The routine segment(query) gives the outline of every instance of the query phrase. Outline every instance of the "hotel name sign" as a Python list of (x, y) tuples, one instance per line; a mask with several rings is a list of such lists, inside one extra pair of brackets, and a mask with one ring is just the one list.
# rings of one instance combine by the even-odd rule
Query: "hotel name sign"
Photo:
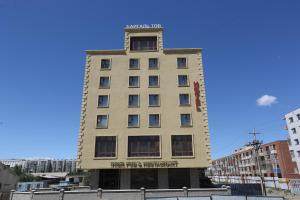
[(199, 83), (198, 81), (194, 81), (194, 88), (195, 100), (196, 110), (199, 112), (201, 112), (201, 108), (200, 95)]
[(160, 24), (136, 24), (134, 25), (126, 25), (125, 28), (132, 29), (143, 29), (158, 28), (162, 28), (162, 25)]
[(178, 167), (178, 162), (176, 161), (140, 161), (135, 161), (131, 162), (111, 162), (111, 167), (114, 168), (150, 168), (174, 168)]

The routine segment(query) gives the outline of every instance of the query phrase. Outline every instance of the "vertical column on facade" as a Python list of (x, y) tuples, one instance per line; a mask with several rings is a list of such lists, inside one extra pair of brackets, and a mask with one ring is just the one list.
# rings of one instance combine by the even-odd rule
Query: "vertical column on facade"
[(81, 164), (82, 150), (83, 137), (85, 133), (86, 129), (85, 125), (86, 121), (85, 122), (86, 118), (87, 100), (88, 90), (89, 76), (91, 61), (91, 57), (89, 54), (86, 59), (85, 72), (84, 82), (82, 100), (81, 112), (80, 123), (80, 131), (78, 141), (78, 148), (77, 163), (77, 167), (80, 168), (81, 168)]
[(99, 177), (100, 170), (90, 170), (89, 181), (89, 183), (92, 189), (98, 189), (99, 187), (99, 179), (100, 175)]
[(169, 188), (168, 179), (168, 169), (158, 169), (158, 188), (161, 189), (165, 189)]
[(200, 186), (199, 177), (200, 179), (199, 174), (199, 170), (197, 169), (191, 168), (190, 171), (190, 180), (191, 188), (199, 188)]
[(131, 181), (131, 173), (130, 169), (123, 169), (121, 170), (120, 171), (120, 189), (130, 189)]
[(199, 84), (200, 94), (201, 110), (203, 115), (204, 128), (205, 134), (206, 146), (208, 158), (209, 163), (211, 163), (211, 151), (210, 140), (208, 124), (208, 116), (207, 111), (206, 96), (205, 89), (204, 72), (202, 62), (202, 60), (201, 51), (198, 56), (198, 63), (197, 63), (200, 68), (199, 67), (200, 75), (200, 80)]

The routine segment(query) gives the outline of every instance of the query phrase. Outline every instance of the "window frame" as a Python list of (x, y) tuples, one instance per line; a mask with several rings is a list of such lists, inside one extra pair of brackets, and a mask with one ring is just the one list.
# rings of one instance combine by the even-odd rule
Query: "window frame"
[[(127, 128), (140, 128), (140, 115), (139, 114), (128, 114), (127, 117)], [(135, 116), (136, 115), (138, 117), (138, 121), (137, 125), (133, 126), (129, 126), (129, 116)]]
[[(148, 107), (160, 107), (161, 103), (160, 96), (160, 94), (149, 94), (148, 97)], [(150, 96), (152, 95), (158, 95), (158, 104), (156, 105), (150, 105)]]
[[(153, 58), (148, 58), (148, 69), (151, 70), (157, 70), (161, 67), (159, 67), (160, 63), (159, 65), (159, 59), (156, 57), (151, 57)], [(150, 59), (156, 59), (157, 61), (157, 66), (155, 68), (151, 68), (150, 65)]]
[[(140, 76), (135, 75), (133, 76), (129, 76), (128, 79), (128, 87), (131, 88), (140, 88)], [(130, 78), (132, 78), (133, 77), (137, 77), (138, 79), (138, 85), (136, 86), (130, 86)]]
[[(129, 42), (129, 51), (132, 52), (158, 52), (159, 50), (159, 41), (158, 43), (159, 37), (156, 35), (152, 35), (154, 36), (132, 36), (128, 39), (130, 39)], [(132, 50), (131, 46), (132, 44), (132, 38), (139, 38), (137, 37), (142, 38), (144, 38), (149, 37), (147, 38), (155, 37), (156, 39), (156, 49), (154, 50)]]
[[(176, 60), (177, 69), (187, 69), (188, 67), (188, 59), (186, 56), (184, 57), (177, 57)], [(184, 67), (179, 67), (178, 63), (178, 59), (182, 59), (185, 58), (186, 62), (185, 64), (187, 65)]]
[[(94, 149), (94, 158), (92, 159), (97, 160), (103, 160), (116, 159), (118, 156), (118, 136), (116, 135), (97, 135), (93, 138), (95, 138), (94, 141), (95, 146)], [(97, 137), (115, 137), (115, 156), (113, 157), (96, 157), (96, 142)]]
[[(160, 76), (158, 75), (149, 75), (148, 78), (148, 88), (160, 88)], [(150, 77), (157, 77), (157, 85), (153, 86), (150, 86)]]
[[(179, 93), (179, 97), (178, 95), (179, 99), (178, 105), (181, 107), (190, 107), (191, 105), (191, 97), (190, 93)], [(188, 104), (181, 104), (180, 98), (181, 100), (180, 96), (182, 95), (188, 95)]]
[[(128, 108), (139, 108), (140, 106), (140, 95), (138, 94), (128, 94)], [(138, 105), (137, 106), (133, 105), (130, 105), (129, 102), (130, 96), (137, 96), (138, 98)]]
[[(192, 127), (193, 126), (192, 113), (180, 113), (180, 119), (179, 117), (180, 122), (180, 126), (181, 128), (185, 128)], [(182, 125), (181, 116), (182, 115), (183, 115), (186, 114), (190, 115), (190, 124), (188, 125)]]
[[(111, 70), (112, 66), (112, 59), (110, 58), (101, 58), (100, 61), (100, 70), (103, 71)], [(102, 68), (102, 60), (109, 60), (109, 68)]]
[[(109, 76), (100, 76), (99, 81), (99, 89), (110, 89), (111, 81), (111, 77)], [(108, 87), (101, 87), (101, 78), (108, 78)]]
[[(148, 116), (148, 127), (151, 128), (161, 128), (161, 114), (159, 113), (149, 113)], [(158, 125), (153, 125), (155, 126), (151, 125), (150, 124), (150, 115), (158, 115), (159, 118)]]
[[(128, 160), (141, 159), (141, 158), (144, 159), (161, 159), (162, 157), (162, 139), (161, 135), (155, 134), (157, 135), (152, 135), (152, 134), (150, 135), (128, 135), (127, 138), (127, 158)], [(148, 136), (150, 137), (154, 136), (158, 136), (159, 140), (159, 156), (140, 156), (130, 157), (129, 154), (129, 137), (149, 137)]]
[[(129, 70), (140, 70), (140, 58), (129, 58), (129, 62), (128, 67)], [(131, 60), (137, 60), (138, 62), (138, 67), (136, 68), (131, 68)]]
[[(100, 94), (102, 95), (98, 95), (98, 99), (97, 106), (99, 108), (109, 108), (110, 100), (110, 95), (106, 94)], [(107, 105), (105, 106), (99, 106), (99, 100), (100, 96), (107, 96)]]
[[(194, 135), (192, 134), (181, 134), (177, 133), (175, 134), (171, 134), (170, 137), (170, 146), (171, 150), (170, 148), (171, 152), (170, 150), (171, 154), (171, 158), (174, 159), (183, 159), (187, 158), (187, 159), (191, 158), (195, 158), (195, 150)], [(194, 155), (190, 156), (173, 156), (172, 141), (172, 136), (191, 136), (192, 138), (191, 145), (192, 143), (192, 154)]]
[[(178, 86), (179, 87), (189, 87), (190, 85), (189, 80), (189, 76), (186, 74), (178, 74), (177, 78)], [(187, 84), (185, 85), (180, 85), (179, 76), (186, 76), (187, 78)]]
[[(96, 129), (108, 129), (109, 123), (109, 115), (107, 114), (97, 114), (96, 121)], [(106, 116), (107, 118), (107, 122), (106, 127), (98, 127), (98, 117), (101, 116)]]

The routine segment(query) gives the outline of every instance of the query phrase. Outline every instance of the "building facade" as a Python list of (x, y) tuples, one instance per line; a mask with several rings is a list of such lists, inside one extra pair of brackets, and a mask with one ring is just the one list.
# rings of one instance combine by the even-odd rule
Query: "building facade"
[(158, 26), (154, 28), (144, 27), (125, 28), (124, 50), (87, 50), (86, 61), (78, 151), (78, 168), (90, 170), (93, 178), (91, 184), (93, 188), (119, 189), (132, 188), (164, 188), (199, 187), (201, 177), (211, 161), (210, 156), (210, 143), (201, 49), (193, 48), (168, 49), (163, 47), (163, 28)]
[(298, 173), (300, 170), (300, 108), (297, 109), (285, 115), (286, 127), (286, 128), (288, 131), (288, 140), (290, 152), (291, 155), (294, 162), (295, 161), (297, 163)]
[(258, 152), (258, 156), (257, 157), (254, 148), (249, 146), (236, 150), (233, 154), (213, 161), (211, 168), (211, 175), (218, 176), (259, 176), (260, 174), (259, 168), (260, 169), (264, 177), (292, 178), (300, 178), (297, 171), (296, 163), (292, 161), (292, 159), (290, 155), (287, 141), (283, 140), (280, 140), (265, 144), (261, 146)]

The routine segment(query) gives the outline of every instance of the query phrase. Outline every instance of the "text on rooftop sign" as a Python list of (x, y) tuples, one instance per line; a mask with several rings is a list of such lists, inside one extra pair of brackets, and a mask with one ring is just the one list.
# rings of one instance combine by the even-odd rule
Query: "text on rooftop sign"
[(162, 28), (162, 25), (160, 24), (138, 24), (136, 25), (126, 25), (126, 28), (133, 29), (140, 29), (155, 28)]

